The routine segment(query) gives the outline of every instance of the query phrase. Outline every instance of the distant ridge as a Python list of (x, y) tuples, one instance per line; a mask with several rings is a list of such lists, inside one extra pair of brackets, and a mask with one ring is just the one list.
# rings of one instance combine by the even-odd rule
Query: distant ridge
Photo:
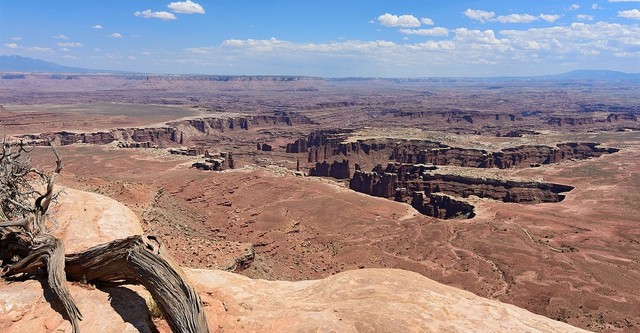
[(41, 73), (108, 73), (112, 74), (121, 73), (126, 73), (121, 71), (101, 70), (90, 69), (70, 67), (65, 66), (54, 63), (32, 58), (15, 55), (10, 55), (8, 56), (4, 55), (0, 57), (0, 72), (18, 72)]
[[(569, 72), (552, 75), (530, 76), (507, 76), (485, 77), (445, 77), (399, 78), (354, 77), (334, 78), (323, 78), (332, 81), (355, 81), (378, 80), (405, 82), (438, 81), (448, 80), (479, 81), (500, 81), (541, 80), (564, 81), (623, 81), (640, 82), (640, 73), (630, 73), (608, 70), (575, 70)], [(15, 55), (4, 55), (0, 57), (0, 72), (50, 73), (96, 73), (119, 74), (136, 74), (133, 72), (119, 71), (113, 70), (101, 70), (71, 67), (61, 65), (54, 63), (32, 58)], [(308, 76), (248, 75), (215, 75), (193, 74), (185, 74), (183, 75), (158, 75), (170, 77), (174, 76), (199, 77), (203, 78), (212, 77), (229, 80), (233, 78), (251, 78), (255, 79), (273, 77), (281, 78), (283, 81), (292, 80), (296, 78), (313, 78)]]
[(626, 73), (617, 71), (607, 70), (575, 70), (570, 72), (554, 75), (538, 76), (533, 78), (541, 79), (562, 80), (619, 80), (640, 81), (640, 73)]

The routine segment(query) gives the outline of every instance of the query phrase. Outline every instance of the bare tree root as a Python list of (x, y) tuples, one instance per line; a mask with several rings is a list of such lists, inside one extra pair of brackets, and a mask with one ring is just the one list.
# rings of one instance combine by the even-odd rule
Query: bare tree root
[(189, 285), (183, 272), (164, 251), (162, 245), (159, 240), (152, 236), (134, 236), (96, 246), (83, 252), (67, 256), (65, 269), (70, 278), (77, 280), (112, 282), (123, 282), (143, 285), (151, 294), (161, 309), (169, 325), (174, 332), (209, 332), (208, 326), (200, 298), (193, 288)]
[(21, 274), (36, 274), (37, 270), (46, 266), (48, 286), (49, 286), (62, 303), (72, 324), (72, 329), (74, 333), (79, 332), (79, 321), (82, 320), (82, 316), (66, 285), (64, 246), (60, 240), (53, 236), (48, 234), (43, 234), (35, 237), (30, 243), (28, 255), (16, 263), (7, 267), (3, 273), (3, 277), (9, 277)]
[[(209, 329), (201, 301), (195, 290), (189, 285), (183, 272), (164, 250), (159, 240), (152, 236), (134, 236), (93, 247), (83, 252), (65, 256), (63, 243), (46, 229), (45, 219), (48, 208), (57, 195), (53, 190), (55, 180), (62, 170), (62, 161), (55, 147), (51, 146), (56, 159), (55, 169), (49, 172), (33, 168), (21, 154), (32, 151), (22, 142), (13, 145), (5, 140), (0, 144), (0, 265), (2, 277), (14, 277), (18, 275), (37, 275), (42, 269), (46, 269), (48, 285), (61, 301), (72, 325), (73, 333), (78, 333), (82, 316), (66, 285), (66, 278), (81, 281), (123, 282), (144, 285), (159, 306), (173, 332), (198, 333), (208, 333)], [(32, 179), (38, 180), (40, 186), (31, 186)]]

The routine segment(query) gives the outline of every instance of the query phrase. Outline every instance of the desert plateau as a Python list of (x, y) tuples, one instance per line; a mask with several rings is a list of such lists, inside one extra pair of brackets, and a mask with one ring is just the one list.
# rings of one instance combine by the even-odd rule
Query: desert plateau
[(430, 332), (543, 333), (550, 332), (640, 333), (640, 0), (476, 1), (384, 1), (380, 0), (266, 1), (192, 0), (49, 1), (0, 1), (0, 333), (59, 333)]
[[(394, 311), (394, 318), (425, 320), (401, 311), (415, 311), (431, 302), (413, 298), (417, 287), (435, 281), (496, 301), (508, 303), (553, 320), (596, 332), (632, 332), (640, 330), (640, 234), (637, 227), (640, 195), (640, 98), (640, 85), (623, 83), (626, 89), (597, 81), (569, 86), (553, 80), (496, 82), (477, 80), (335, 80), (304, 77), (262, 77), (73, 75), (63, 80), (44, 74), (27, 74), (18, 79), (2, 79), (0, 125), (6, 137), (35, 147), (31, 155), (34, 165), (52, 164), (49, 143), (55, 145), (65, 166), (56, 183), (67, 188), (62, 195), (72, 197), (80, 190), (111, 198), (127, 208), (102, 208), (105, 215), (114, 215), (107, 229), (116, 229), (123, 236), (144, 233), (159, 236), (167, 251), (206, 294), (204, 303), (212, 306), (231, 296), (230, 304), (250, 295), (264, 300), (249, 307), (265, 308), (252, 315), (211, 310), (210, 322), (222, 331), (247, 330), (392, 330), (389, 324), (367, 319), (378, 311)], [(408, 309), (366, 310), (364, 317), (349, 317), (339, 327), (334, 313), (318, 312), (303, 314), (304, 305), (266, 305), (282, 296), (296, 303), (309, 296), (322, 308), (348, 309), (348, 298), (398, 278), (398, 289), (371, 291), (375, 302), (410, 302)], [(62, 229), (68, 220), (87, 224), (78, 235), (66, 235), (65, 242), (86, 248), (101, 236), (86, 229), (97, 223), (88, 216), (97, 210), (87, 199), (77, 199), (76, 207), (88, 212), (77, 215), (57, 206), (51, 218)], [(455, 330), (494, 331), (501, 329), (485, 324)], [(425, 322), (402, 322), (397, 325), (408, 330), (426, 326)], [(17, 332), (24, 329), (12, 319), (1, 324)], [(249, 319), (245, 327), (228, 319), (231, 315)], [(221, 280), (248, 290), (230, 292)], [(460, 312), (465, 307), (454, 301), (448, 311)], [(429, 328), (434, 331), (449, 330), (446, 322)], [(22, 318), (18, 323), (51, 326)], [(541, 331), (553, 322), (531, 326)], [(300, 325), (287, 327), (286, 316)], [(138, 227), (127, 227), (128, 221), (139, 221)], [(40, 90), (37, 96), (29, 93), (34, 85)], [(77, 295), (89, 292), (75, 287)], [(104, 242), (119, 237), (102, 236)]]

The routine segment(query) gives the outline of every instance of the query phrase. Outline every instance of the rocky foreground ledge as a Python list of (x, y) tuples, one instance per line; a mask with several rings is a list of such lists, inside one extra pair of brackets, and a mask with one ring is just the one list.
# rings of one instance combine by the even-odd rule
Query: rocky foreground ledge
[[(394, 332), (587, 332), (578, 328), (537, 315), (515, 306), (483, 298), (462, 290), (438, 283), (416, 273), (393, 269), (366, 269), (343, 272), (321, 280), (295, 282), (255, 280), (236, 274), (223, 271), (184, 269), (201, 295), (212, 332), (271, 332), (324, 331), (351, 332), (361, 331)], [(130, 210), (112, 199), (91, 193), (67, 189), (52, 217), (59, 229), (57, 233), (64, 241), (69, 253), (100, 243), (128, 236), (141, 230), (138, 220)], [(152, 321), (147, 304), (151, 297), (141, 286), (95, 286), (69, 283), (70, 291), (84, 315), (80, 328), (82, 332), (169, 332), (168, 326), (161, 319)], [(71, 324), (61, 316), (63, 312), (50, 290), (42, 289), (44, 284), (34, 280), (8, 283), (0, 280), (0, 332), (71, 332)], [(77, 232), (81, 224), (86, 232)]]

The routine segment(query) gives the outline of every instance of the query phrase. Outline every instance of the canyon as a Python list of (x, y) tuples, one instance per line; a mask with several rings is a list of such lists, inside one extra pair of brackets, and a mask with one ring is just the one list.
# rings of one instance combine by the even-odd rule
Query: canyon
[[(300, 294), (288, 294), (292, 307), (283, 308), (272, 302), (290, 287), (316, 294), (328, 326), (360, 329), (367, 319), (401, 309), (415, 309), (403, 314), (415, 318), (431, 300), (417, 300), (415, 305), (381, 307), (360, 317), (335, 317), (329, 295), (339, 295), (350, 308), (380, 301), (395, 305), (399, 296), (426, 294), (432, 280), (454, 287), (450, 305), (473, 296), (491, 299), (481, 311), (468, 313), (455, 306), (446, 311), (463, 315), (471, 330), (500, 330), (481, 320), (495, 311), (517, 311), (516, 306), (556, 321), (549, 321), (528, 313), (520, 315), (535, 321), (520, 330), (572, 331), (566, 324), (596, 332), (639, 332), (640, 238), (636, 226), (640, 193), (639, 85), (626, 82), (590, 83), (586, 86), (545, 81), (494, 82), (463, 79), (325, 79), (301, 77), (74, 75), (67, 80), (40, 73), (0, 77), (0, 127), (8, 139), (25, 141), (34, 147), (33, 162), (40, 166), (52, 163), (45, 147), (51, 141), (59, 150), (65, 165), (58, 183), (108, 197), (124, 204), (139, 221), (143, 232), (158, 236), (175, 259), (203, 289), (208, 308), (229, 331), (272, 329), (270, 318), (297, 311), (311, 301)], [(271, 291), (274, 299), (260, 293), (263, 306), (224, 288), (227, 282), (246, 295), (254, 295), (256, 286)], [(373, 286), (380, 289), (366, 302), (356, 294)], [(15, 330), (26, 327), (23, 321), (0, 323)], [(58, 318), (37, 328), (64, 327)], [(93, 297), (83, 287), (71, 286), (72, 292)], [(137, 303), (144, 290), (126, 292)], [(310, 321), (302, 329), (322, 327), (320, 322)], [(242, 307), (241, 303), (261, 311), (264, 317)], [(78, 209), (93, 210), (84, 198)], [(46, 300), (35, 297), (34, 303), (46, 307)]]

